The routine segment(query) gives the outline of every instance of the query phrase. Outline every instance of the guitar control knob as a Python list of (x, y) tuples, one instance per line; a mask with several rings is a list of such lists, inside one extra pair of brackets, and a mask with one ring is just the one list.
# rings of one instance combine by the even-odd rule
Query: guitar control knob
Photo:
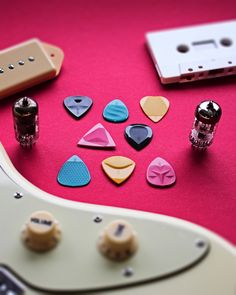
[(22, 236), (23, 241), (26, 246), (32, 250), (41, 252), (50, 250), (56, 246), (60, 239), (61, 234), (58, 222), (55, 219), (51, 213), (44, 211), (37, 211), (32, 213), (23, 229)]
[(133, 255), (136, 251), (138, 247), (137, 236), (135, 232), (130, 224), (124, 220), (116, 220), (112, 222), (104, 229), (99, 238), (98, 247), (101, 253), (108, 258), (114, 260), (119, 261), (127, 259)]

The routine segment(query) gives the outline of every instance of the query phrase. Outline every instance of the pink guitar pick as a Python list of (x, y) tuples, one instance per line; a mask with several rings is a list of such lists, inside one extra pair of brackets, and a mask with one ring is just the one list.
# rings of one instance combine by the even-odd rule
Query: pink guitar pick
[(165, 160), (159, 157), (156, 157), (150, 164), (147, 170), (147, 175), (146, 173), (147, 180), (149, 183), (155, 186), (163, 186), (161, 187), (172, 185), (176, 180), (176, 175), (174, 170), (172, 166)]
[(100, 148), (114, 148), (116, 145), (108, 131), (107, 131), (101, 123), (99, 123), (96, 125), (91, 129), (82, 137), (78, 143), (78, 145), (85, 146), (95, 147)]

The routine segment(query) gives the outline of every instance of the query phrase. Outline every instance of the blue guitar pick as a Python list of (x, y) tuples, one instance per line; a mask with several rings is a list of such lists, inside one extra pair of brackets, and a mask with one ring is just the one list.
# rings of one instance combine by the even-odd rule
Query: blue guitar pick
[(90, 181), (91, 179), (89, 171), (87, 167), (83, 161), (77, 156), (73, 155), (70, 159), (65, 162), (59, 172), (57, 179), (60, 184), (64, 186), (73, 187), (78, 187), (87, 185)]
[(121, 100), (117, 99), (116, 99), (107, 104), (103, 112), (103, 117), (108, 121), (113, 122), (117, 122), (115, 123), (126, 121), (129, 115), (128, 110), (126, 106)]
[(91, 107), (93, 103), (92, 99), (86, 96), (68, 96), (64, 101), (64, 105), (65, 107), (68, 111), (71, 114), (76, 118), (78, 119), (86, 113)]

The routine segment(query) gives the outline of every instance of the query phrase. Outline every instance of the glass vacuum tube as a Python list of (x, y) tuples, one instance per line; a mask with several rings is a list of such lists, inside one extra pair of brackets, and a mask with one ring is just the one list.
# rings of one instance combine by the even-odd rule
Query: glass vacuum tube
[(24, 97), (19, 99), (14, 103), (13, 108), (13, 115), (15, 134), (17, 140), (23, 148), (32, 148), (39, 136), (38, 119), (38, 106), (37, 102), (32, 99), (28, 97)]
[(200, 150), (204, 150), (209, 146), (212, 144), (216, 129), (218, 123), (221, 117), (222, 111), (220, 106), (215, 102), (211, 100), (201, 102), (196, 108), (195, 113), (195, 118), (191, 132), (189, 138), (191, 143), (194, 148)]

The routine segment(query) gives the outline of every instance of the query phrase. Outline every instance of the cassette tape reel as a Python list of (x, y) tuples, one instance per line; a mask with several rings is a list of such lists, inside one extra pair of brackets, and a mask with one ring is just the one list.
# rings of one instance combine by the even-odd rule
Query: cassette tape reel
[(189, 82), (199, 80), (236, 74), (236, 21), (228, 21), (204, 25), (188, 27), (177, 29), (165, 30), (157, 32), (150, 32), (146, 34), (147, 43), (157, 71), (163, 84)]

